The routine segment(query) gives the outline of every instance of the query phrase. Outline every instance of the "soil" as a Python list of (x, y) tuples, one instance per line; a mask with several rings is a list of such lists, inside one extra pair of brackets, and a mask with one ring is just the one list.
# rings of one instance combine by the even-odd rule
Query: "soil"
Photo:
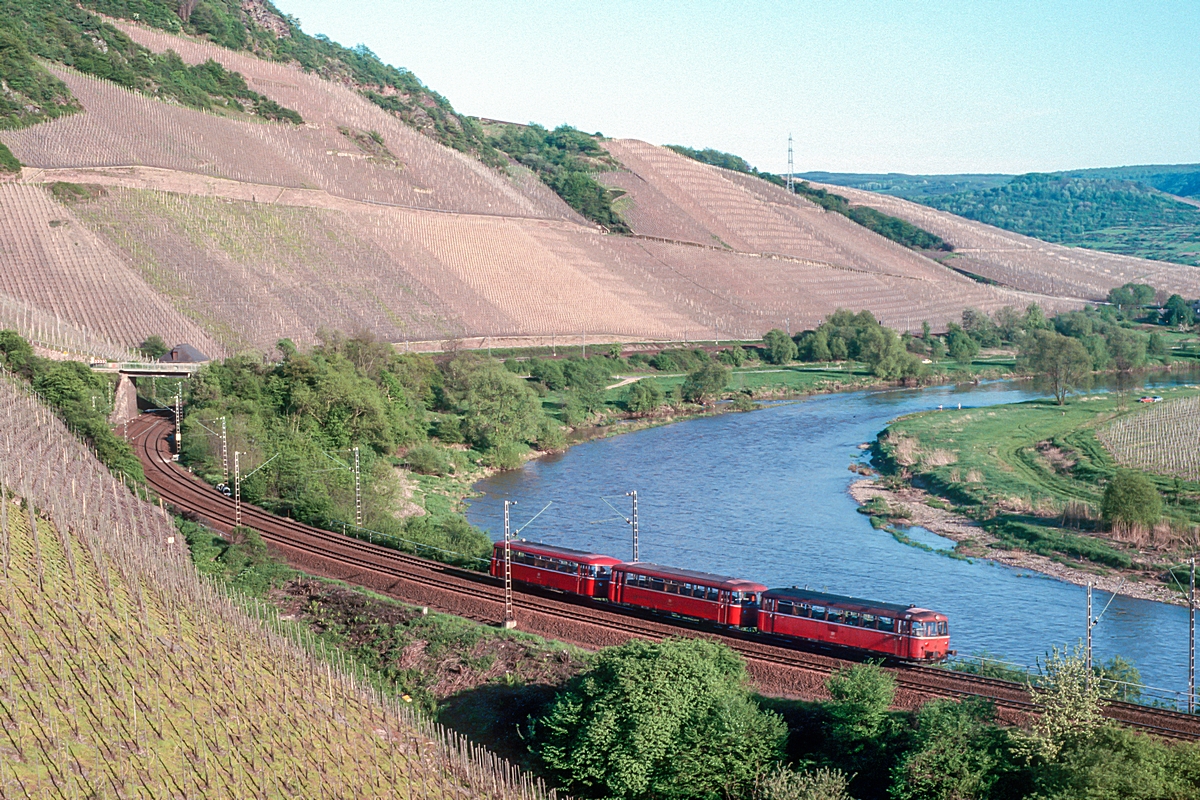
[(900, 490), (891, 490), (877, 483), (875, 479), (863, 479), (852, 484), (848, 492), (861, 506), (878, 496), (892, 507), (901, 507), (911, 515), (905, 522), (923, 528), (959, 543), (957, 551), (965, 556), (989, 560), (1019, 569), (1040, 573), (1059, 580), (1082, 586), (1090, 583), (1097, 589), (1140, 599), (1177, 604), (1184, 602), (1180, 596), (1161, 582), (1148, 580), (1145, 573), (1135, 570), (1120, 570), (1105, 568), (1103, 575), (1084, 568), (1074, 568), (1050, 558), (1019, 549), (1002, 549), (990, 547), (999, 541), (969, 518), (950, 510), (932, 507), (926, 503), (933, 496), (921, 489), (906, 487)]
[(269, 598), (284, 618), (303, 622), (319, 634), (329, 633), (338, 637), (349, 652), (375, 659), (377, 667), (387, 673), (420, 674), (419, 688), (437, 701), (488, 685), (560, 685), (586, 666), (580, 654), (563, 646), (468, 623), (464, 629), (459, 621), (424, 613), (422, 609), (364, 595), (361, 591), (307, 577), (296, 577), (271, 593)]

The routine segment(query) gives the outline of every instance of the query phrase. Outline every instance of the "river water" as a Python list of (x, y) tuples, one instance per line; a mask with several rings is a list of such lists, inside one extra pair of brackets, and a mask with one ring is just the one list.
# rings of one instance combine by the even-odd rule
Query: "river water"
[[(631, 530), (601, 498), (628, 517), (628, 490), (638, 490), (641, 560), (753, 579), (773, 587), (799, 585), (879, 600), (912, 603), (949, 614), (953, 647), (961, 654), (990, 653), (1020, 664), (1032, 664), (1052, 646), (1075, 645), (1086, 632), (1086, 589), (1036, 574), (980, 560), (961, 561), (897, 542), (888, 532), (873, 529), (846, 490), (857, 477), (847, 466), (864, 455), (857, 445), (871, 441), (894, 417), (938, 407), (979, 407), (1040, 397), (1026, 382), (994, 382), (981, 385), (820, 395), (747, 413), (701, 418), (585, 443), (479, 482), (476, 489), (484, 494), (471, 502), (466, 516), (498, 540), (502, 535), (502, 500), (519, 501), (512, 515), (514, 530), (552, 501), (552, 505), (521, 533), (522, 538), (631, 558)], [(1117, 654), (1134, 661), (1147, 685), (1186, 691), (1188, 614), (1182, 607), (1116, 596), (1094, 632), (1094, 657), (1101, 662)], [(952, 549), (954, 542), (915, 527), (908, 535), (936, 548)], [(1148, 387), (1196, 381), (1195, 374), (1177, 378), (1164, 374), (1144, 383)], [(1095, 614), (1109, 602), (1110, 594), (1094, 592)]]

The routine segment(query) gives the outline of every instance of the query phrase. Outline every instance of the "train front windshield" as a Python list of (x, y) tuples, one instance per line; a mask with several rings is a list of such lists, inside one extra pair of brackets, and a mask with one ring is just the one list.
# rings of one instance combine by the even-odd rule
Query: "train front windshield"
[(912, 636), (917, 637), (942, 637), (948, 635), (948, 624), (946, 621), (930, 622), (920, 622), (914, 621), (912, 624)]

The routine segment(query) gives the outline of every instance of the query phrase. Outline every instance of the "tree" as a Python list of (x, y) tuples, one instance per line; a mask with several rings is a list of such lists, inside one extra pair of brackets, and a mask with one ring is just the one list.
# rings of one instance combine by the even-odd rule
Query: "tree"
[(534, 748), (549, 771), (576, 796), (619, 798), (720, 798), (747, 794), (756, 777), (780, 757), (787, 727), (779, 716), (757, 708), (750, 693), (742, 659), (724, 645), (702, 639), (669, 639), (658, 643), (636, 640), (600, 652), (591, 669), (571, 680), (558, 694), (546, 715), (533, 724)]
[(1160, 519), (1162, 512), (1162, 499), (1154, 485), (1144, 474), (1127, 470), (1120, 470), (1108, 483), (1105, 489), (1101, 505), (1102, 519), (1111, 525), (1118, 523), (1152, 526)]
[(1149, 335), (1146, 351), (1149, 355), (1161, 357), (1168, 354), (1168, 348), (1165, 340), (1162, 335), (1156, 332), (1151, 332)]
[(773, 329), (763, 336), (764, 358), (768, 363), (779, 365), (788, 363), (796, 359), (798, 353), (796, 344), (788, 334), (780, 329)]
[(863, 331), (858, 338), (859, 358), (870, 367), (873, 375), (880, 378), (892, 380), (917, 376), (920, 371), (920, 360), (908, 352), (894, 330), (880, 326), (876, 326)]
[(827, 332), (822, 327), (815, 331), (805, 332), (798, 343), (798, 356), (806, 362), (826, 362), (833, 359)]
[(625, 397), (626, 410), (633, 413), (645, 413), (653, 411), (663, 404), (664, 399), (662, 391), (653, 380), (643, 379), (632, 384), (627, 391)]
[(1150, 304), (1154, 302), (1156, 295), (1154, 288), (1145, 284), (1127, 283), (1120, 287), (1110, 290), (1107, 301), (1122, 311)]
[(1063, 405), (1067, 395), (1081, 384), (1090, 375), (1092, 363), (1091, 357), (1079, 341), (1053, 331), (1039, 329), (1034, 331), (1022, 349), (1021, 360), (1023, 366), (1042, 377), (1048, 382), (1058, 405)]
[(481, 449), (493, 449), (503, 444), (534, 441), (539, 432), (542, 415), (540, 402), (536, 393), (525, 382), (496, 363), (465, 363), (454, 365), (459, 398), (458, 409), (463, 418), (463, 432), (467, 439)]
[(852, 800), (848, 792), (848, 787), (851, 779), (838, 769), (820, 768), (812, 771), (796, 772), (779, 764), (775, 769), (760, 778), (756, 783), (753, 796), (754, 800)]
[(1167, 300), (1162, 317), (1163, 323), (1169, 326), (1175, 327), (1192, 325), (1195, 321), (1195, 315), (1191, 306), (1179, 294), (1174, 294)]
[(719, 397), (724, 391), (730, 377), (730, 369), (718, 363), (710, 361), (687, 375), (682, 386), (682, 396), (685, 401), (702, 404), (709, 400)]
[(1129, 371), (1144, 364), (1146, 356), (1146, 341), (1141, 335), (1121, 328), (1115, 328), (1107, 337), (1108, 349), (1112, 355), (1114, 366), (1120, 371)]
[(879, 737), (887, 720), (887, 711), (894, 698), (895, 690), (895, 680), (891, 673), (885, 671), (875, 664), (867, 663), (836, 671), (826, 680), (826, 687), (833, 699), (828, 708), (831, 721), (831, 738), (852, 750)]
[(138, 348), (146, 357), (156, 361), (171, 350), (161, 336), (153, 335), (146, 338)]
[(952, 323), (948, 326), (947, 347), (950, 357), (962, 364), (970, 364), (980, 350), (980, 344), (958, 325)]
[(963, 701), (937, 700), (926, 703), (917, 713), (910, 747), (900, 758), (892, 773), (891, 797), (895, 800), (954, 800), (989, 797), (991, 789), (1001, 777), (1000, 767), (1006, 762), (1006, 736), (995, 724), (995, 708), (990, 701), (980, 698), (971, 698)]
[(1085, 661), (1077, 647), (1073, 654), (1054, 647), (1043, 665), (1043, 680), (1037, 685), (1029, 684), (1029, 690), (1034, 702), (1041, 707), (1041, 714), (1034, 718), (1030, 731), (1017, 739), (1017, 750), (1029, 760), (1055, 761), (1065, 747), (1078, 745), (1091, 740), (1103, 722), (1102, 710), (1112, 690), (1089, 674)]

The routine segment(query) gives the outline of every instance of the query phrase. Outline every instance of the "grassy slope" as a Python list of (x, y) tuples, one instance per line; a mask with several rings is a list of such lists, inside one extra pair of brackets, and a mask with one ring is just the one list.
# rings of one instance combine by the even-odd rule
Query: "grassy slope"
[(382, 714), (333, 674), (318, 669), (285, 642), (255, 632), (257, 625), (219, 600), (207, 607), (186, 608), (141, 584), (131, 584), (109, 563), (93, 564), (86, 547), (71, 535), (64, 539), (43, 521), (35, 538), (19, 505), (8, 503), (7, 542), (11, 560), (0, 598), (0, 698), (4, 720), (0, 756), (7, 766), (0, 780), (2, 796), (107, 796), (114, 790), (126, 795), (232, 797), (303, 794), (319, 785), (338, 796), (396, 796), (435, 780), (435, 767), (413, 757), (419, 733)]
[[(937, 493), (953, 500), (963, 510), (990, 521), (988, 525), (1010, 545), (1041, 552), (1081, 557), (1109, 566), (1125, 566), (1127, 561), (1152, 566), (1182, 543), (1168, 539), (1155, 540), (1150, 551), (1141, 552), (1097, 530), (1098, 526), (1085, 520), (1072, 523), (1083, 530), (1064, 529), (1064, 511), (1070, 503), (1088, 507), (1094, 518), (1098, 510), (1105, 480), (1116, 471), (1116, 465), (1095, 436), (1095, 429), (1116, 416), (1139, 411), (1135, 396), (1117, 393), (1075, 398), (1062, 408), (1046, 400), (994, 407), (921, 413), (896, 420), (880, 437), (880, 450), (892, 464), (905, 469)], [(1179, 525), (1200, 523), (1200, 484), (1184, 483), (1181, 504), (1167, 506), (1167, 514)], [(1154, 477), (1162, 492), (1173, 498), (1176, 484), (1172, 478)], [(1198, 394), (1194, 389), (1180, 388), (1160, 392), (1169, 399)]]

